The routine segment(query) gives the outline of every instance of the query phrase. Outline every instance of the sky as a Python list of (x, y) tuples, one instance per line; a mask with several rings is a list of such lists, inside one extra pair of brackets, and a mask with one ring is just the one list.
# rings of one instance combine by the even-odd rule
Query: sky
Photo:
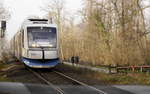
[[(7, 26), (7, 34), (5, 35), (9, 36), (6, 38), (10, 39), (17, 31), (22, 23), (26, 17), (31, 16), (33, 15), (42, 17), (43, 16), (47, 14), (42, 10), (42, 8), (41, 7), (47, 4), (48, 1), (51, 1), (49, 0), (3, 0), (4, 4), (5, 7), (10, 11), (11, 17), (8, 21)], [(79, 9), (83, 8), (81, 7), (82, 5), (82, 1), (80, 0), (65, 0), (66, 7), (67, 11), (70, 11), (72, 13), (76, 13)]]

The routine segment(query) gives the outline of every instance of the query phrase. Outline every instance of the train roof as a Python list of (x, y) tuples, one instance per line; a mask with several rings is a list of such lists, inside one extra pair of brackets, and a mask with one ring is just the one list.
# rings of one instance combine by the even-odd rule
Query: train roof
[(29, 24), (27, 25), (23, 26), (25, 27), (57, 27), (57, 25), (55, 24)]
[(48, 21), (48, 19), (27, 19), (30, 21)]
[(28, 19), (24, 21), (22, 25), (22, 27), (31, 26), (47, 26), (56, 27), (56, 23), (55, 25), (52, 21), (50, 21), (47, 19)]

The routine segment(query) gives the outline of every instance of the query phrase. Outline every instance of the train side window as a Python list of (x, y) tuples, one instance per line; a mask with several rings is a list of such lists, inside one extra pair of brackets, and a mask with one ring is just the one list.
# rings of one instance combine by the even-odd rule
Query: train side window
[(24, 49), (24, 30), (22, 30), (22, 46)]

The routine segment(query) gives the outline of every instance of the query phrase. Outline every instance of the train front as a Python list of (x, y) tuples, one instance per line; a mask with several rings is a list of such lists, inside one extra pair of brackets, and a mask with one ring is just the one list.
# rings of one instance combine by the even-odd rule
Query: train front
[(50, 68), (54, 67), (59, 63), (58, 46), (58, 35), (57, 28), (55, 26), (43, 25), (44, 26), (40, 25), (41, 26), (36, 25), (34, 26), (27, 26), (25, 30), (26, 32), (24, 36), (25, 41), (24, 46), (28, 46), (24, 48), (28, 48), (23, 51), (23, 56), (26, 56), (22, 58), (22, 60), (24, 63), (26, 65), (33, 68)]

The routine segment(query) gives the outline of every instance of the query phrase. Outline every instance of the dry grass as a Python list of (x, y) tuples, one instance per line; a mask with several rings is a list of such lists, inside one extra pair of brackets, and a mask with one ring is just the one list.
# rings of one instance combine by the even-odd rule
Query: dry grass
[(82, 68), (77, 68), (73, 66), (67, 65), (65, 65), (67, 69), (72, 69), (78, 73), (80, 75), (84, 75), (84, 77), (92, 79), (96, 79), (94, 80), (102, 82), (101, 84), (110, 85), (150, 85), (150, 74), (149, 72), (145, 73), (132, 73), (124, 74), (126, 73), (116, 74), (109, 74), (97, 72)]
[(9, 66), (1, 62), (0, 63), (0, 82), (7, 82), (12, 80), (8, 79), (6, 73), (3, 71), (1, 71)]
[(135, 73), (125, 74), (111, 74), (113, 75), (102, 73), (93, 73), (89, 75), (86, 76), (89, 77), (100, 80), (105, 83), (107, 84), (116, 85), (150, 85), (150, 81), (149, 77), (150, 79), (150, 74)]

